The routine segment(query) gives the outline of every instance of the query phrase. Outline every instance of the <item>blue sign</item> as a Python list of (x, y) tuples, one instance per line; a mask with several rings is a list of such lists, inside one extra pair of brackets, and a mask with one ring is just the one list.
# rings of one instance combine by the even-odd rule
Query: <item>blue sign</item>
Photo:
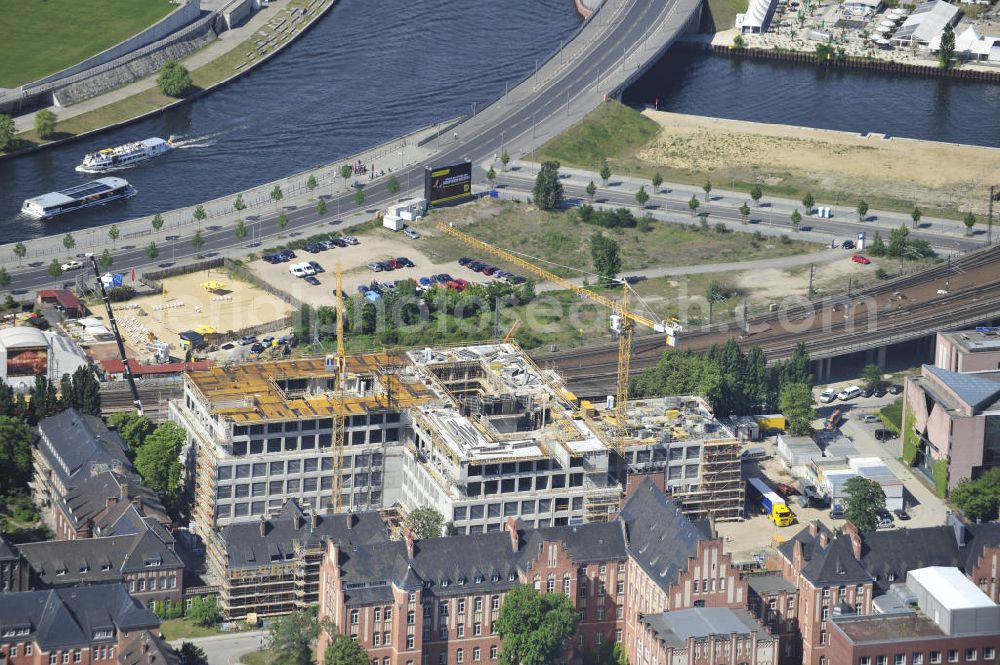
[(859, 232), (858, 235), (858, 240), (864, 241), (865, 239), (865, 232)]
[(975, 328), (975, 332), (980, 333), (995, 333), (1000, 332), (1000, 327), (989, 327), (981, 326)]
[(112, 276), (112, 285), (116, 287), (123, 285), (124, 275), (115, 272)]

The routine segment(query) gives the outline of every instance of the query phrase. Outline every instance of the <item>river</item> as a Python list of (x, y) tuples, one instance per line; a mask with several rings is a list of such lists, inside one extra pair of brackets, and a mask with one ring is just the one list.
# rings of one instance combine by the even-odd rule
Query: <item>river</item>
[[(570, 0), (509, 0), (505, 2), (454, 3), (447, 0), (379, 0), (378, 5), (357, 0), (343, 0), (314, 28), (275, 59), (229, 86), (165, 114), (106, 134), (0, 163), (0, 231), (4, 242), (79, 229), (197, 203), (355, 153), (418, 128), (465, 113), (503, 93), (504, 85), (522, 79), (581, 23)], [(659, 98), (661, 109), (684, 113), (993, 146), (1000, 146), (1000, 86), (943, 79), (932, 80), (851, 70), (828, 70), (806, 65), (732, 59), (687, 51), (672, 51), (626, 92), (625, 102), (644, 105)], [(93, 178), (73, 171), (85, 151), (151, 136), (176, 135), (185, 147), (123, 174), (140, 190), (135, 198), (45, 221), (29, 220), (17, 215), (22, 199)]]

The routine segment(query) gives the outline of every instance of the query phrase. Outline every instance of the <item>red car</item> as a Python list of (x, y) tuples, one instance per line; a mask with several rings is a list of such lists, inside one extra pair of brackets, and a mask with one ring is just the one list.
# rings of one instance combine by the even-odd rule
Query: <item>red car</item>
[(460, 278), (455, 278), (453, 281), (459, 286), (455, 287), (460, 291), (464, 290), (471, 284), (467, 280)]
[(776, 489), (781, 495), (786, 497), (791, 496), (799, 495), (800, 493), (797, 488), (794, 487), (785, 483), (776, 483)]
[(867, 265), (871, 263), (870, 259), (864, 256), (859, 254), (855, 254), (851, 259), (855, 262), (863, 265)]

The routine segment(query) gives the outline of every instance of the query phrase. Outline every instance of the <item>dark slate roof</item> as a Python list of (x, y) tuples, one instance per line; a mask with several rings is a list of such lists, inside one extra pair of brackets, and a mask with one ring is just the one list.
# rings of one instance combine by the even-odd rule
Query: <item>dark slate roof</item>
[[(253, 568), (270, 565), (272, 561), (289, 559), (294, 557), (296, 543), (316, 548), (326, 539), (332, 539), (344, 548), (375, 543), (383, 546), (389, 539), (386, 527), (377, 513), (339, 514), (316, 515), (316, 527), (311, 526), (310, 516), (305, 515), (296, 502), (288, 499), (278, 514), (265, 522), (265, 536), (260, 536), (261, 520), (252, 520), (233, 523), (223, 528), (220, 534), (227, 552), (229, 568)], [(348, 519), (353, 520), (353, 527), (348, 528)], [(296, 529), (295, 520), (300, 524)]]
[(0, 533), (0, 562), (17, 561), (18, 556), (14, 548), (15, 547), (6, 537), (3, 533)]
[(525, 531), (527, 545), (524, 549), (528, 552), (536, 551), (538, 544), (544, 541), (560, 541), (576, 564), (605, 561), (625, 561), (627, 557), (626, 545), (621, 526), (618, 522), (604, 523), (596, 522), (582, 525), (551, 527)]
[(58, 414), (44, 419), (38, 425), (41, 434), (51, 443), (56, 459), (52, 458), (46, 446), (40, 446), (40, 450), (66, 486), (71, 486), (76, 476), (87, 469), (90, 464), (117, 464), (126, 469), (132, 469), (125, 453), (125, 446), (117, 433), (108, 429), (100, 418), (82, 414), (75, 409), (68, 409)]
[(123, 645), (117, 657), (117, 664), (122, 665), (180, 665), (180, 659), (178, 653), (167, 643), (150, 631), (140, 631), (135, 638), (128, 641)]
[(698, 541), (713, 538), (707, 522), (694, 523), (657, 487), (648, 478), (643, 480), (621, 510), (619, 517), (626, 525), (629, 551), (646, 573), (664, 590), (677, 581), (678, 572), (687, 568), (689, 558), (696, 555)]
[[(143, 486), (138, 475), (130, 471), (120, 473), (109, 470), (103, 470), (85, 477), (83, 473), (77, 474), (78, 484), (68, 492), (62, 502), (77, 528), (86, 524), (88, 520), (95, 519), (95, 530), (100, 532), (111, 527), (125, 514), (129, 511), (131, 502), (141, 502), (143, 510), (148, 509), (153, 513), (166, 514), (166, 510), (155, 493)], [(115, 499), (116, 503), (109, 509), (108, 499)]]
[(59, 540), (22, 544), (19, 549), (31, 567), (35, 577), (46, 587), (69, 586), (80, 584), (115, 582), (121, 580), (123, 573), (145, 570), (171, 570), (183, 568), (184, 564), (177, 554), (151, 530), (134, 535), (68, 540)]
[(759, 575), (751, 575), (746, 578), (749, 586), (757, 595), (762, 596), (784, 592), (789, 593), (795, 593), (796, 589), (795, 585), (788, 581), (780, 574), (761, 574)]
[(961, 373), (943, 369), (930, 365), (924, 365), (923, 369), (934, 376), (956, 393), (965, 403), (971, 406), (974, 411), (978, 412), (995, 403), (1000, 397), (1000, 382), (995, 378), (995, 374), (981, 376), (974, 373)]
[(965, 540), (964, 559), (962, 569), (968, 574), (983, 553), (985, 547), (1000, 547), (1000, 522), (990, 522), (988, 523), (965, 525)]
[(861, 564), (874, 579), (879, 591), (888, 592), (891, 583), (905, 581), (907, 571), (930, 566), (961, 567), (962, 556), (958, 547), (952, 527), (946, 526), (894, 529), (863, 534)]
[[(788, 560), (792, 560), (795, 542), (802, 542), (805, 564), (802, 568), (802, 575), (818, 587), (872, 582), (872, 577), (854, 556), (851, 542), (848, 536), (835, 537), (824, 525), (820, 524), (816, 537), (810, 534), (808, 526), (793, 537), (779, 546), (779, 550)], [(821, 533), (827, 535), (828, 543), (825, 548), (820, 546), (819, 537)]]
[(714, 635), (747, 635), (757, 632), (767, 635), (767, 631), (745, 610), (716, 607), (702, 607), (670, 611), (642, 616), (642, 621), (655, 632), (656, 637), (675, 649), (683, 649), (687, 647), (689, 638), (704, 638)]
[[(102, 584), (98, 585), (36, 591), (5, 593), (0, 604), (0, 631), (23, 628), (30, 632), (24, 641), (35, 640), (42, 650), (84, 647), (94, 642), (94, 633), (99, 630), (122, 630), (157, 629), (160, 623), (158, 618), (132, 598), (122, 584)], [(113, 636), (105, 642), (114, 641)]]

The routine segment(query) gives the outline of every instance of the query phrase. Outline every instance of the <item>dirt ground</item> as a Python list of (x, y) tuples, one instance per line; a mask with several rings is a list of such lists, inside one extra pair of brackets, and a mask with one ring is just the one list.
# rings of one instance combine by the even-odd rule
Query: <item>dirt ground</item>
[[(178, 333), (204, 325), (213, 326), (220, 334), (280, 319), (291, 313), (292, 308), (283, 301), (247, 283), (231, 279), (227, 271), (215, 269), (162, 279), (167, 294), (138, 297), (115, 305), (116, 318), (132, 357), (143, 359), (150, 357), (150, 352), (146, 347), (149, 332), (156, 339), (170, 343), (172, 355), (180, 357)], [(209, 280), (223, 282), (226, 288), (213, 293), (199, 286)], [(106, 320), (102, 307), (92, 307), (97, 317)]]
[[(271, 264), (258, 259), (247, 266), (265, 280), (312, 306), (332, 306), (335, 281), (335, 265), (340, 262), (343, 273), (343, 286), (346, 294), (354, 294), (359, 285), (367, 285), (374, 281), (416, 280), (423, 276), (444, 273), (475, 283), (491, 279), (459, 265), (454, 261), (435, 262), (422, 249), (426, 236), (434, 231), (425, 231), (424, 225), (418, 223), (412, 226), (422, 234), (422, 239), (411, 240), (401, 234), (381, 229), (358, 236), (360, 244), (343, 248), (334, 248), (315, 254), (301, 250), (296, 252), (297, 258), (287, 263)], [(315, 287), (289, 274), (290, 264), (315, 260), (324, 268), (325, 272), (317, 275), (320, 285)], [(367, 268), (368, 263), (404, 256), (409, 258), (416, 266), (387, 272), (374, 272)]]
[(650, 111), (645, 114), (665, 128), (652, 143), (638, 153), (638, 158), (656, 166), (709, 174), (720, 183), (730, 180), (799, 187), (812, 182), (819, 192), (844, 192), (852, 198), (860, 196), (882, 196), (944, 209), (969, 210), (984, 214), (989, 185), (1000, 182), (1000, 153), (998, 149), (833, 131)]

